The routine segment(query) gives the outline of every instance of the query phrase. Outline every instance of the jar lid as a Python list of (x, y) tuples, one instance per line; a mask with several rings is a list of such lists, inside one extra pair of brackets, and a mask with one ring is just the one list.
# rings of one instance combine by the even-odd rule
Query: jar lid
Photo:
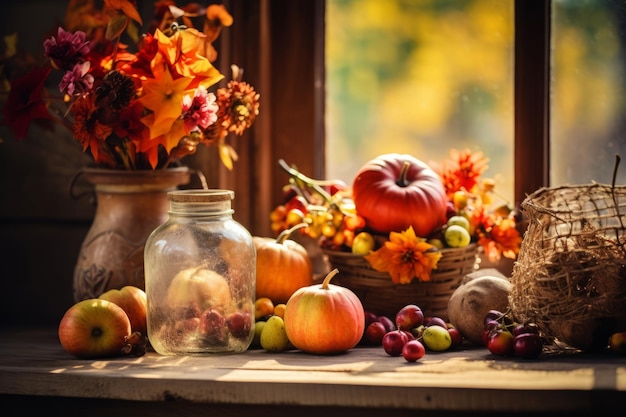
[(186, 190), (180, 190), (170, 191), (167, 193), (169, 201), (187, 203), (205, 203), (225, 201), (229, 201), (234, 199), (234, 191), (222, 189), (190, 189)]

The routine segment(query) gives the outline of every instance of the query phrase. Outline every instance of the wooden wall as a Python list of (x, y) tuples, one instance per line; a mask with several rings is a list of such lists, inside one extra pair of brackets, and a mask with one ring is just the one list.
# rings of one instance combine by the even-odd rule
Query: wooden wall
[[(253, 128), (243, 137), (235, 139), (235, 147), (240, 157), (232, 173), (220, 166), (214, 149), (203, 149), (185, 162), (193, 168), (201, 170), (208, 179), (210, 186), (235, 190), (235, 218), (256, 235), (270, 235), (268, 215), (281, 198), (281, 187), (288, 179), (276, 163), (280, 157), (296, 165), (309, 176), (323, 176), (323, 54), (322, 50), (323, 1), (255, 0), (225, 0), (224, 3), (234, 16), (235, 24), (220, 37), (218, 68), (228, 76), (230, 63), (236, 63), (245, 69), (245, 79), (255, 86), (261, 96), (260, 114)], [(0, 277), (3, 286), (0, 296), (0, 325), (38, 325), (57, 324), (65, 310), (73, 303), (72, 292), (73, 267), (82, 241), (93, 218), (94, 208), (90, 186), (79, 180), (72, 189), (74, 194), (86, 194), (81, 198), (74, 198), (70, 192), (70, 184), (81, 167), (89, 163), (89, 159), (67, 133), (31, 128), (25, 140), (17, 141), (4, 126), (0, 126)], [(33, 54), (41, 54), (43, 40), (61, 23), (67, 2), (63, 0), (4, 0), (0, 8), (5, 19), (0, 32), (2, 36), (18, 31), (20, 44)], [(139, 1), (140, 9), (151, 11), (152, 1)], [(200, 186), (195, 179), (192, 187)]]

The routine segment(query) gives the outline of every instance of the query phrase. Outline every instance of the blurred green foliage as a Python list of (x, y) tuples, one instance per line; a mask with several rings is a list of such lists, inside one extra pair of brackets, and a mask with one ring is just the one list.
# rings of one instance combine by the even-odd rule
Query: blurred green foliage
[(450, 148), (480, 150), (491, 160), (487, 175), (497, 177), (498, 189), (511, 199), (513, 187), (513, 2), (509, 0), (412, 1), (408, 0), (327, 0), (326, 43), (327, 87), (326, 117), (327, 129), (327, 175), (350, 182), (361, 165), (379, 154), (395, 152), (411, 154), (426, 162), (447, 160)]
[[(327, 177), (342, 179), (349, 183), (361, 165), (379, 154), (392, 152), (409, 153), (427, 162), (447, 159), (450, 148), (480, 150), (490, 159), (489, 168), (485, 175), (496, 179), (497, 190), (511, 201), (513, 193), (513, 84), (514, 0), (327, 0), (326, 31), (326, 155)], [(551, 99), (551, 184), (597, 181), (609, 182), (615, 153), (626, 155), (626, 138), (624, 58), (626, 5), (609, 0), (553, 0)]]

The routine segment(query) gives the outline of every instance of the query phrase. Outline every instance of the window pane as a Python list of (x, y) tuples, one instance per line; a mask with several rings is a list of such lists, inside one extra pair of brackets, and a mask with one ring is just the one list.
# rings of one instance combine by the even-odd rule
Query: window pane
[(408, 153), (426, 162), (447, 160), (450, 148), (480, 150), (490, 159), (489, 169), (483, 176), (497, 179), (497, 189), (509, 202), (513, 200), (513, 1), (489, 0), (427, 1), (399, 0), (327, 0), (326, 33), (326, 178), (341, 178), (350, 184), (359, 167), (371, 158), (384, 153)]
[[(626, 61), (626, 3), (613, 0), (555, 0), (553, 4), (552, 47), (551, 143), (550, 178), (552, 185), (589, 183), (593, 181), (611, 184), (616, 153), (626, 159), (626, 76), (624, 68)], [(626, 161), (621, 162), (617, 184), (626, 185)]]

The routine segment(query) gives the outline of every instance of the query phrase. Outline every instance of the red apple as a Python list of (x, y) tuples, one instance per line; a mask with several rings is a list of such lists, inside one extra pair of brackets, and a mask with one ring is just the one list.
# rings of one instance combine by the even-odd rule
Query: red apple
[(376, 314), (372, 312), (368, 311), (365, 311), (365, 328), (367, 328), (371, 323), (376, 322), (378, 318)]
[(402, 355), (407, 362), (415, 362), (421, 358), (425, 355), (425, 347), (420, 341), (416, 340), (410, 340), (402, 347)]
[(454, 348), (460, 345), (463, 341), (463, 337), (459, 330), (456, 328), (452, 327), (448, 327), (447, 329), (452, 341), (451, 348)]
[(58, 329), (59, 339), (64, 349), (69, 353), (80, 358), (96, 358), (122, 356), (122, 350), (127, 344), (127, 339), (131, 334), (131, 326), (129, 318), (123, 309), (114, 303), (103, 299), (88, 299), (76, 303), (67, 310), (60, 322)]
[(239, 339), (248, 339), (253, 333), (254, 320), (251, 314), (246, 312), (241, 312), (237, 311), (229, 315), (226, 319), (226, 324), (231, 334), (235, 337)]
[(422, 311), (418, 305), (410, 304), (403, 307), (396, 313), (395, 320), (395, 324), (398, 329), (410, 331), (412, 329), (422, 324), (424, 319), (424, 315)]
[(515, 356), (522, 357), (528, 359), (534, 359), (538, 357), (542, 352), (543, 348), (543, 342), (541, 338), (538, 334), (534, 333), (522, 333), (514, 337), (514, 352)]
[(146, 293), (138, 287), (129, 285), (118, 289), (111, 289), (100, 295), (98, 298), (106, 300), (115, 303), (125, 311), (130, 321), (133, 333), (136, 331), (145, 336), (147, 335), (147, 324), (146, 320), (147, 308), (147, 304)]
[(382, 315), (377, 317), (377, 321), (378, 321), (383, 324), (387, 332), (388, 332), (392, 331), (397, 329), (394, 323), (389, 317)]
[(207, 342), (212, 345), (223, 345), (227, 343), (227, 329), (228, 331), (226, 320), (220, 312), (211, 308), (202, 313), (200, 320), (200, 333)]
[(445, 320), (440, 317), (439, 317), (433, 316), (435, 317), (429, 317), (424, 319), (424, 322), (425, 326), (429, 327), (430, 326), (437, 325), (446, 329), (448, 328), (447, 323)]
[(383, 338), (387, 331), (384, 325), (377, 321), (369, 324), (366, 329), (364, 335), (363, 339), (365, 344), (373, 346), (381, 346)]
[(487, 347), (490, 352), (495, 355), (502, 356), (512, 356), (514, 353), (514, 337), (509, 331), (503, 330), (495, 330), (490, 336), (487, 343)]
[(390, 356), (401, 356), (403, 347), (409, 340), (405, 332), (396, 330), (385, 334), (382, 340), (382, 346), (386, 353)]

